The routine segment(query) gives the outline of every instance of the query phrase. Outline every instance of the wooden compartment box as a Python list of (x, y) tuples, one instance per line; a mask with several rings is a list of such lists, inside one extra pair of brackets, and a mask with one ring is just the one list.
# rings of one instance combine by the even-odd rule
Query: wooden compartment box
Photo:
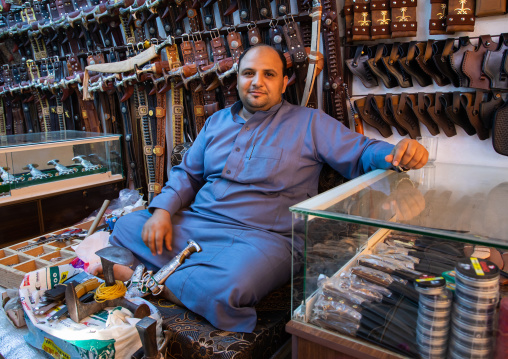
[(19, 271), (25, 273), (31, 272), (48, 266), (48, 262), (46, 261), (39, 260), (35, 259), (36, 260), (32, 260), (24, 262), (13, 267), (14, 269)]
[(40, 260), (48, 261), (54, 265), (57, 263), (62, 264), (59, 262), (62, 262), (68, 259), (69, 259), (73, 260), (76, 256), (75, 252), (71, 252), (63, 250), (57, 250), (45, 255), (41, 257), (40, 256)]
[(16, 253), (14, 252), (16, 251), (5, 248), (7, 249), (0, 249), (0, 259), (2, 259), (6, 257), (11, 256), (11, 255)]
[(31, 258), (32, 257), (21, 254), (13, 254), (13, 255), (0, 259), (0, 265), (8, 267), (16, 265), (27, 261), (31, 259)]
[(30, 256), (37, 257), (45, 256), (46, 255), (56, 251), (57, 250), (55, 247), (43, 245), (41, 245), (28, 250), (21, 253), (23, 253)]

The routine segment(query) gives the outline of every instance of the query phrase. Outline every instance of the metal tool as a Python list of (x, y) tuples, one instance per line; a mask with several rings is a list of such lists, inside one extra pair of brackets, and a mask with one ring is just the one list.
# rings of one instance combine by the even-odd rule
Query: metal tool
[(173, 273), (192, 253), (201, 251), (201, 247), (193, 240), (188, 240), (188, 246), (185, 248), (167, 264), (163, 267), (153, 276), (148, 272), (143, 276), (142, 285), (142, 289), (149, 289), (153, 295), (157, 295), (161, 293), (164, 287), (163, 282)]
[(136, 324), (136, 328), (139, 334), (142, 343), (143, 349), (143, 359), (158, 359), (163, 358), (162, 354), (157, 345), (156, 328), (157, 321), (150, 317), (145, 317)]
[[(75, 322), (79, 322), (83, 319), (97, 312), (106, 307), (112, 307), (121, 306), (131, 311), (135, 318), (143, 318), (150, 315), (150, 310), (147, 304), (136, 305), (123, 297), (118, 298), (101, 302), (82, 303), (77, 296), (73, 282), (68, 284), (65, 295), (70, 318)], [(112, 286), (116, 284), (113, 271), (113, 265), (117, 264), (125, 266), (129, 266), (133, 264), (134, 260), (133, 254), (126, 248), (114, 246), (110, 246), (95, 252), (101, 259), (106, 286)]]

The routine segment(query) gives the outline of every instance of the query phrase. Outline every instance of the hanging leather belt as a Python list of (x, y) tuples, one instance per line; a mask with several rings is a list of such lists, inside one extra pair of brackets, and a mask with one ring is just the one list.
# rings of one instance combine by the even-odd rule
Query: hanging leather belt
[[(57, 91), (55, 98), (56, 102), (56, 109), (55, 109), (57, 116), (60, 131), (61, 130), (67, 130), (67, 128), (65, 120), (63, 103), (61, 97), (61, 91)], [(60, 81), (63, 77), (62, 69), (62, 64), (60, 61), (56, 61), (53, 65), (54, 67), (55, 81)]]
[[(83, 97), (80, 92), (76, 89), (77, 96), (80, 110), (81, 110), (81, 117), (84, 123), (85, 129), (88, 132), (101, 132), (100, 127), (97, 111), (93, 102), (93, 100), (83, 100)], [(75, 73), (83, 71), (80, 63), (77, 56), (69, 56), (67, 62), (68, 71), (70, 76), (74, 76)]]
[[(193, 138), (195, 138), (202, 127), (203, 127), (205, 119), (204, 115), (204, 109), (203, 90), (196, 91), (198, 86), (195, 82), (191, 82), (189, 88), (192, 98), (192, 103), (193, 109), (192, 113), (193, 117), (192, 125), (191, 126), (194, 133)], [(194, 52), (191, 41), (183, 41), (181, 45), (181, 49), (183, 58), (184, 65), (187, 65), (195, 63), (195, 57)]]
[(324, 86), (329, 88), (331, 99), (332, 117), (337, 119), (349, 128), (349, 121), (347, 117), (346, 96), (345, 92), (342, 59), (341, 48), (338, 34), (337, 13), (336, 1), (327, 0), (323, 0), (322, 3), (323, 8), (322, 19), (324, 46), (325, 52), (328, 56), (328, 61), (326, 61), (329, 86)]
[[(171, 110), (172, 124), (172, 131), (173, 135), (171, 148), (179, 144), (181, 144), (185, 141), (184, 136), (183, 104), (183, 88), (175, 89), (175, 83), (173, 79), (171, 79), (171, 102), (172, 106)], [(178, 52), (178, 48), (176, 44), (166, 47), (166, 53), (168, 58), (171, 62), (172, 69), (180, 67), (181, 65)]]
[(128, 102), (122, 102), (119, 100), (123, 97), (123, 93), (119, 90), (117, 90), (117, 94), (119, 102), (120, 108), (120, 112), (122, 117), (124, 134), (126, 152), (127, 154), (127, 160), (129, 165), (127, 169), (128, 178), (132, 180), (136, 189), (141, 188), (142, 184), (137, 165), (136, 156), (136, 152), (133, 141), (133, 129), (131, 117)]
[(0, 136), (3, 136), (7, 135), (6, 130), (6, 120), (5, 116), (4, 107), (3, 97), (0, 97)]
[[(51, 130), (50, 125), (50, 110), (48, 100), (42, 97), (37, 89), (33, 88), (32, 91), (38, 107), (40, 126), (41, 132), (48, 132)], [(34, 81), (39, 78), (39, 71), (36, 64), (30, 59), (27, 63), (28, 71), (31, 77), (31, 80)]]
[[(203, 127), (206, 119), (211, 115), (219, 110), (219, 106), (216, 98), (215, 89), (208, 91), (205, 90), (203, 95), (204, 103), (204, 115), (202, 123), (196, 123), (197, 133), (199, 133)], [(208, 54), (206, 44), (203, 40), (199, 40), (194, 42), (196, 53), (196, 64), (198, 67), (198, 71), (204, 66), (208, 66), (209, 62)]]
[[(227, 51), (224, 38), (219, 34), (214, 37), (212, 32), (211, 48), (214, 60), (214, 64), (226, 58), (227, 56)], [(224, 97), (224, 108), (231, 107), (238, 99), (235, 89), (230, 89), (226, 86), (222, 85), (220, 88), (220, 92)]]
[(156, 94), (157, 105), (156, 110), (157, 132), (156, 140), (156, 144), (153, 151), (156, 157), (156, 170), (155, 175), (154, 192), (156, 196), (160, 192), (163, 186), (164, 180), (165, 156), (166, 134), (166, 98), (165, 94)]
[(155, 165), (153, 153), (153, 145), (148, 114), (148, 105), (145, 91), (141, 91), (137, 83), (134, 87), (134, 101), (136, 109), (136, 117), (139, 121), (140, 131), (141, 131), (142, 145), (144, 158), (146, 182), (148, 187), (148, 202), (150, 203), (154, 195), (155, 171)]

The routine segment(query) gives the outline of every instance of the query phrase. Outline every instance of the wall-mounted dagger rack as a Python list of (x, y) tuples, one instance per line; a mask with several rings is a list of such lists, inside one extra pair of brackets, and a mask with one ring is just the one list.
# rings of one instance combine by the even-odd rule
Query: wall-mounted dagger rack
[[(335, 1), (298, 1), (292, 4), (286, 0), (175, 0), (33, 0), (23, 3), (13, 0), (0, 14), (0, 104), (0, 136), (28, 132), (70, 130), (82, 130), (123, 134), (129, 180), (151, 198), (159, 192), (164, 182), (166, 157), (173, 147), (196, 137), (209, 115), (237, 101), (235, 65), (243, 49), (263, 43), (272, 45), (285, 53), (290, 69), (290, 85), (284, 97), (290, 102), (320, 108), (347, 124), (344, 114), (345, 102), (338, 28), (338, 14)], [(85, 68), (90, 65), (135, 63), (147, 51), (152, 51), (151, 59), (120, 73), (90, 71), (85, 77)], [(319, 104), (315, 88), (305, 85), (317, 77), (317, 62), (324, 62), (323, 104)], [(325, 57), (319, 53), (318, 33), (323, 37)], [(155, 54), (149, 47), (157, 47)]]

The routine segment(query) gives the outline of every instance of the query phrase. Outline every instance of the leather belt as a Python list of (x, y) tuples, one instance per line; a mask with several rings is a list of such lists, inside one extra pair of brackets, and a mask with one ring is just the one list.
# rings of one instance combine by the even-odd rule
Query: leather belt
[[(193, 109), (192, 114), (192, 124), (193, 138), (196, 138), (197, 134), (204, 124), (205, 119), (203, 94), (203, 90), (196, 91), (198, 86), (195, 82), (191, 82), (189, 89), (190, 93), (191, 91)], [(184, 65), (194, 64), (196, 60), (194, 50), (191, 41), (182, 41), (181, 48)]]
[[(224, 38), (220, 34), (216, 36), (212, 36), (211, 45), (214, 62), (215, 63), (219, 62), (227, 57), (227, 51)], [(232, 106), (236, 102), (238, 98), (235, 89), (230, 89), (226, 86), (222, 85), (220, 91), (224, 97), (224, 107), (227, 108)]]
[[(100, 133), (101, 131), (97, 111), (93, 102), (93, 100), (84, 100), (77, 88), (75, 90), (77, 94), (78, 101), (81, 112), (81, 117), (83, 121), (84, 125), (86, 131), (91, 132), (95, 132)], [(74, 76), (75, 73), (82, 71), (81, 64), (78, 59), (76, 55), (68, 57), (67, 62), (68, 71), (70, 76)]]
[(164, 172), (166, 136), (166, 98), (165, 94), (156, 94), (157, 105), (156, 110), (157, 131), (156, 140), (156, 144), (153, 151), (156, 157), (156, 171), (155, 176), (154, 191), (155, 195), (161, 192), (164, 182)]
[(143, 158), (144, 167), (145, 171), (140, 173), (142, 179), (141, 181), (143, 186), (147, 185), (148, 199), (149, 203), (153, 197), (153, 192), (154, 188), (149, 186), (155, 182), (155, 163), (153, 158), (152, 141), (150, 134), (150, 125), (148, 119), (148, 110), (146, 94), (145, 92), (140, 90), (139, 85), (135, 84), (132, 98), (134, 102), (136, 123), (138, 128), (137, 132), (141, 137), (141, 141), (135, 141), (135, 143), (141, 143), (140, 151), (138, 151), (139, 155)]
[[(214, 113), (219, 110), (219, 108), (216, 97), (215, 90), (215, 89), (209, 91), (204, 91), (203, 97), (204, 101), (204, 116), (202, 117), (203, 121), (200, 123), (196, 123), (196, 128), (198, 135), (204, 125), (206, 118)], [(194, 42), (195, 50), (195, 56), (196, 60), (195, 62), (198, 68), (198, 72), (203, 66), (207, 66), (209, 63), (208, 54), (206, 44), (203, 40), (199, 40)]]
[(323, 11), (322, 16), (322, 27), (324, 43), (324, 48), (328, 59), (326, 62), (330, 95), (331, 97), (332, 111), (331, 115), (349, 128), (349, 122), (347, 118), (345, 87), (344, 86), (344, 74), (343, 70), (341, 48), (338, 34), (337, 11), (336, 2), (332, 0), (322, 0)]
[[(184, 142), (184, 135), (183, 102), (183, 88), (176, 89), (175, 84), (173, 79), (171, 79), (171, 102), (172, 132), (173, 136), (172, 147), (173, 147)], [(181, 63), (179, 57), (177, 45), (175, 44), (166, 47), (166, 53), (168, 58), (171, 62), (171, 66), (173, 69), (181, 66)]]
[(3, 136), (7, 135), (6, 130), (6, 120), (5, 116), (4, 107), (3, 97), (0, 97), (0, 136)]

